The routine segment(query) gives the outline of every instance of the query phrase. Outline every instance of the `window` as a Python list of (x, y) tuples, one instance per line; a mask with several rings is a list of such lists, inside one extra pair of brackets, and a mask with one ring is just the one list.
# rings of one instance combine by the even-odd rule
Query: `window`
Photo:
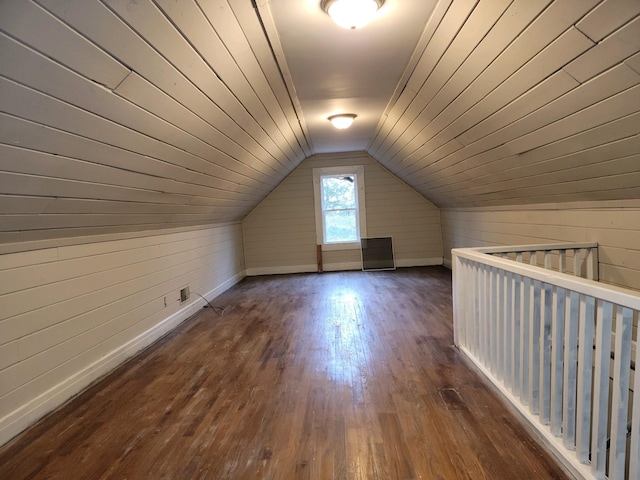
[(359, 230), (357, 222), (357, 208), (356, 179), (355, 175), (333, 176), (322, 176), (320, 180), (321, 199), (322, 207), (324, 243), (341, 243), (359, 241)]
[(317, 241), (325, 250), (359, 248), (361, 236), (366, 236), (364, 205), (364, 168), (360, 166), (321, 168), (313, 170), (316, 214)]

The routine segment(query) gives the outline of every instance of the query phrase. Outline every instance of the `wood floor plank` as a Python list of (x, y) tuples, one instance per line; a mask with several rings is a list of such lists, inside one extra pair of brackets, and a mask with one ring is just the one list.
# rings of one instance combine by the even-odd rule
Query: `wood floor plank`
[(393, 272), (345, 272), (247, 278), (214, 301), (226, 309), (222, 317), (206, 308), (180, 327), (0, 449), (0, 479), (105, 479), (109, 478), (234, 479), (494, 479), (567, 479), (561, 469), (540, 449), (452, 346), (451, 273), (442, 267), (400, 269)]

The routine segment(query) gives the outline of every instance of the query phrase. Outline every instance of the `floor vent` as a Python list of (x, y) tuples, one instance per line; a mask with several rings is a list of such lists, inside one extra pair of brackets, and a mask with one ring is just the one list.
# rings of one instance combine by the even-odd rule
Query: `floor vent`
[(379, 270), (392, 270), (396, 269), (393, 247), (392, 237), (377, 237), (373, 238), (361, 238), (362, 268), (364, 271)]

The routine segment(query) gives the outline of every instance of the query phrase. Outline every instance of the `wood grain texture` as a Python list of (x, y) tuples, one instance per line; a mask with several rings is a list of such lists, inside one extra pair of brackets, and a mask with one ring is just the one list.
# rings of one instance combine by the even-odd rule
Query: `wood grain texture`
[[(199, 309), (204, 302), (195, 293), (213, 298), (244, 276), (241, 224), (228, 224), (193, 231), (173, 232), (134, 238), (90, 243), (0, 255), (0, 443), (3, 443), (131, 356)], [(180, 302), (180, 289), (189, 286), (192, 293), (190, 302)]]
[(216, 304), (226, 309), (222, 317), (207, 308), (160, 341), (0, 450), (0, 477), (15, 479), (137, 478), (268, 479), (489, 479), (528, 478), (565, 479), (563, 472), (537, 446), (452, 347), (451, 274), (441, 266), (372, 273), (350, 272), (248, 278), (216, 299)]
[[(71, 243), (84, 236), (135, 232), (242, 221), (313, 152), (305, 120), (285, 60), (270, 48), (281, 41), (273, 25), (266, 26), (249, 0), (3, 0), (0, 9), (0, 245), (28, 242)], [(430, 20), (367, 148), (369, 155), (439, 208), (639, 199), (640, 179), (637, 164), (640, 109), (640, 8), (635, 0), (584, 0), (579, 2), (543, 0), (442, 0)], [(313, 248), (295, 250), (296, 261), (272, 256), (277, 265), (313, 265)], [(410, 260), (424, 257), (414, 242), (397, 243)], [(416, 224), (398, 216), (393, 229), (408, 231)], [(280, 220), (290, 206), (278, 206)], [(413, 230), (412, 235), (429, 236), (429, 232)], [(383, 186), (376, 202), (388, 193)]]
[(599, 208), (595, 205), (569, 208), (551, 205), (526, 209), (516, 208), (458, 209), (448, 209), (442, 211), (443, 238), (445, 257), (450, 257), (451, 249), (478, 246), (542, 244), (564, 242), (597, 242), (599, 246), (599, 281), (640, 291), (640, 210), (637, 203), (633, 206), (612, 205), (608, 208)]
[[(638, 199), (637, 163), (618, 154), (602, 160), (594, 159), (587, 176), (573, 160), (591, 149), (634, 138), (638, 133), (638, 59), (640, 18), (636, 2), (592, 0), (578, 3), (555, 1), (517, 1), (510, 2), (453, 2), (443, 17), (433, 17), (431, 41), (423, 47), (422, 58), (408, 79), (405, 88), (389, 107), (367, 152), (440, 208), (535, 204), (549, 201), (560, 202)], [(522, 188), (526, 168), (536, 167), (539, 187)], [(562, 171), (562, 179), (555, 178), (556, 171)]]
[[(0, 155), (0, 193), (12, 196), (19, 218), (2, 217), (1, 243), (211, 224), (243, 219), (310, 151), (275, 59), (264, 52), (268, 42), (252, 7), (236, 17), (231, 5), (239, 9), (238, 1), (197, 2), (107, 1), (8, 0), (0, 4), (0, 107), (3, 125), (0, 145), (13, 148), (10, 157)], [(74, 202), (73, 220), (59, 217), (55, 210), (33, 210), (32, 196)], [(15, 172), (16, 162), (24, 163), (35, 155), (64, 155), (60, 165), (43, 161), (28, 172)], [(148, 210), (165, 206), (173, 213), (156, 217)], [(102, 219), (95, 223), (92, 206), (100, 205)], [(253, 52), (260, 49), (259, 59)]]

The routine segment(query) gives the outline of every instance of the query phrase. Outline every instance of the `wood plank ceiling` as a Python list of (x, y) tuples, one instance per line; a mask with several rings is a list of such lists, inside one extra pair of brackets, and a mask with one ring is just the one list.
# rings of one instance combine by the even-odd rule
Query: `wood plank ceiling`
[(0, 219), (0, 242), (60, 236), (225, 222), (242, 218), (311, 152), (263, 32), (250, 1), (154, 1), (40, 0), (36, 1), (4, 0), (0, 5), (1, 126)]
[(369, 150), (377, 160), (439, 206), (454, 207), (602, 200), (640, 199), (640, 47), (640, 2), (632, 0), (586, 1), (495, 1), (485, 2), (452, 1), (435, 30), (403, 92), (390, 109)]
[[(1, 0), (0, 13), (0, 243), (237, 221), (243, 218), (305, 158), (319, 151), (332, 151), (330, 135), (312, 146), (315, 125), (304, 109), (306, 98), (296, 95), (294, 68), (287, 67), (287, 43), (279, 38), (277, 17), (265, 24), (269, 1), (231, 0)], [(640, 3), (636, 0), (439, 0), (427, 22), (394, 91), (368, 137), (366, 150), (379, 162), (440, 207), (454, 207), (640, 198)], [(401, 0), (387, 0), (385, 8), (401, 8)], [(273, 4), (300, 0), (271, 0)], [(330, 63), (317, 66), (326, 71)]]

